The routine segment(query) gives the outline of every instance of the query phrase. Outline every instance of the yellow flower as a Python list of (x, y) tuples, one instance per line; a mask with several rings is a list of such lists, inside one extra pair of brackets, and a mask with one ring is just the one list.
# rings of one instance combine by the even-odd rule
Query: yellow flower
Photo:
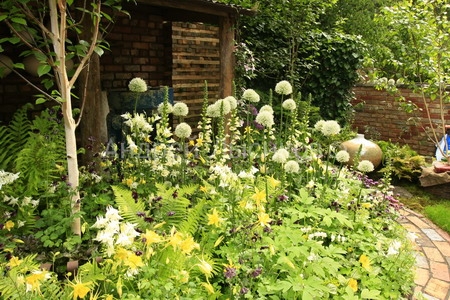
[(370, 203), (364, 202), (366, 203), (361, 203), (361, 206), (364, 208), (368, 209), (372, 207), (372, 204)]
[(207, 226), (208, 225), (213, 225), (217, 227), (220, 227), (220, 225), (223, 221), (225, 219), (221, 218), (220, 217), (220, 216), (215, 207), (212, 211), (212, 214), (207, 214), (208, 220)]
[(200, 248), (199, 244), (195, 242), (193, 238), (190, 235), (189, 237), (185, 239), (180, 243), (180, 247), (181, 251), (185, 254), (189, 254), (191, 252), (195, 249), (199, 249)]
[(272, 220), (267, 213), (263, 212), (259, 212), (261, 213), (258, 213), (258, 223), (263, 227), (268, 226), (266, 227), (270, 227), (270, 224), (269, 224)]
[(113, 300), (113, 298), (114, 300), (113, 295), (109, 294), (107, 296), (106, 294), (105, 300)]
[(129, 178), (125, 180), (125, 184), (129, 187), (131, 187), (131, 186), (133, 183), (134, 182), (132, 178)]
[(273, 177), (273, 176), (269, 177), (268, 178), (268, 182), (270, 187), (275, 188), (279, 185), (280, 185), (281, 182), (278, 180), (274, 178)]
[(142, 260), (141, 256), (139, 256), (132, 252), (130, 252), (129, 255), (126, 260), (125, 265), (132, 269), (136, 269), (139, 267), (145, 266), (144, 265), (144, 263), (142, 261)]
[(202, 282), (202, 284), (210, 294), (214, 294), (214, 288), (209, 282), (205, 283), (207, 282)]
[(266, 201), (266, 193), (263, 191), (259, 191), (258, 188), (255, 188), (255, 194), (251, 197), (255, 202), (258, 208), (261, 204), (261, 203)]
[(200, 270), (202, 273), (206, 275), (206, 277), (210, 277), (213, 271), (213, 267), (206, 260), (202, 259), (200, 259), (200, 263), (196, 265)]
[(370, 260), (366, 255), (362, 254), (360, 257), (359, 262), (360, 262), (362, 267), (368, 271), (372, 270), (371, 269), (371, 265)]
[(9, 220), (4, 224), (4, 228), (9, 231), (13, 228), (14, 228), (15, 224), (13, 221)]
[(195, 141), (193, 140), (189, 140), (188, 146), (189, 145), (190, 146), (194, 146), (195, 145)]
[(356, 280), (352, 278), (348, 281), (348, 285), (355, 293), (358, 289), (358, 284), (357, 280)]
[(196, 141), (197, 146), (202, 146), (203, 144), (203, 139), (201, 138), (197, 138)]
[(180, 245), (183, 239), (183, 238), (181, 234), (182, 233), (176, 232), (176, 230), (174, 226), (171, 230), (171, 234), (168, 240), (168, 242), (167, 244), (172, 246), (175, 249)]
[(73, 299), (75, 300), (79, 297), (80, 299), (85, 297), (90, 290), (89, 283), (84, 283), (78, 282), (72, 285), (73, 289)]
[(22, 259), (21, 261), (18, 257), (12, 256), (10, 260), (7, 265), (8, 266), (11, 268), (18, 266), (22, 263)]
[(204, 186), (200, 186), (199, 190), (200, 188), (200, 192), (201, 191), (205, 193), (209, 192), (208, 191), (207, 187)]
[(127, 260), (127, 259), (129, 255), (130, 251), (127, 250), (123, 248), (118, 248), (116, 252), (114, 257), (119, 260), (123, 261)]
[(42, 281), (46, 279), (50, 278), (50, 274), (48, 271), (44, 270), (40, 271), (41, 270), (35, 270), (37, 271), (33, 271), (31, 275), (29, 275), (25, 278), (26, 288), (27, 286), (26, 291), (30, 291), (39, 290)]
[(162, 239), (155, 231), (149, 230), (147, 229), (145, 233), (141, 235), (143, 240), (144, 240), (146, 245), (149, 246), (155, 243), (158, 243), (162, 241)]
[(250, 126), (246, 126), (245, 129), (245, 133), (251, 133), (252, 132), (252, 128)]

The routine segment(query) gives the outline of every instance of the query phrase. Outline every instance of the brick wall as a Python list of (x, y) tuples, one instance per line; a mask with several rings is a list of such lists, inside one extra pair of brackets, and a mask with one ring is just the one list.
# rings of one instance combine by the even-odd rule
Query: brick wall
[[(217, 100), (219, 93), (220, 74), (219, 39), (219, 27), (202, 23), (164, 22), (162, 9), (148, 6), (146, 10), (130, 9), (131, 19), (127, 16), (119, 17), (108, 34), (104, 38), (110, 43), (110, 50), (105, 51), (100, 60), (101, 68), (101, 81), (102, 89), (108, 91), (127, 91), (129, 81), (135, 77), (141, 77), (152, 87), (169, 86), (173, 87), (174, 101), (184, 101), (190, 108), (190, 113), (186, 121), (195, 127), (200, 117), (202, 103), (204, 95), (204, 84), (206, 79), (208, 84), (210, 101)], [(21, 78), (14, 74), (0, 80), (0, 121), (8, 122), (15, 111), (25, 103), (30, 102), (35, 103), (33, 95), (37, 94), (36, 90), (23, 82)], [(35, 83), (39, 85), (39, 78), (32, 77), (22, 72)], [(15, 62), (19, 61), (17, 57), (13, 57)]]
[[(435, 147), (433, 141), (427, 137), (430, 132), (430, 125), (428, 120), (424, 103), (421, 95), (413, 93), (412, 91), (404, 88), (400, 89), (401, 94), (405, 97), (406, 102), (416, 105), (418, 109), (411, 113), (406, 113), (394, 97), (383, 91), (378, 91), (371, 85), (359, 85), (354, 88), (355, 98), (352, 103), (356, 109), (356, 113), (352, 125), (354, 129), (361, 133), (365, 133), (368, 138), (387, 141), (397, 142), (400, 144), (408, 144), (421, 155), (433, 156), (435, 152)], [(440, 109), (437, 101), (431, 102), (427, 99), (430, 108), (432, 123), (433, 127), (438, 128), (441, 123), (440, 113)], [(450, 111), (450, 105), (446, 105), (445, 110), (445, 114), (447, 121)], [(438, 129), (438, 137), (442, 136), (442, 129)]]
[(185, 102), (189, 107), (190, 112), (188, 117), (185, 121), (196, 127), (197, 122), (200, 120), (202, 105), (204, 97), (205, 80), (208, 86), (208, 98), (211, 102), (217, 100), (219, 96), (220, 72), (219, 37), (219, 27), (201, 23), (188, 23), (174, 22), (172, 30), (173, 68), (172, 82), (174, 90), (174, 97), (175, 101)]

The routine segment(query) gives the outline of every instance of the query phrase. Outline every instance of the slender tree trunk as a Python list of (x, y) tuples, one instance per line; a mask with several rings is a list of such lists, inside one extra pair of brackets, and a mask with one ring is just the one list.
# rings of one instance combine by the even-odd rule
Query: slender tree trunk
[[(55, 55), (55, 59), (59, 63), (55, 69), (55, 79), (60, 91), (62, 100), (62, 112), (64, 120), (68, 174), (68, 178), (67, 182), (71, 189), (72, 194), (71, 199), (72, 209), (72, 213), (78, 213), (81, 207), (79, 189), (79, 175), (76, 138), (75, 132), (76, 128), (76, 124), (73, 117), (71, 91), (73, 85), (67, 76), (67, 72), (65, 64), (66, 58), (66, 51), (65, 42), (67, 33), (66, 4), (66, 0), (49, 0), (51, 30), (53, 34), (52, 39)], [(74, 234), (81, 235), (80, 218), (75, 218), (72, 224), (72, 230)]]

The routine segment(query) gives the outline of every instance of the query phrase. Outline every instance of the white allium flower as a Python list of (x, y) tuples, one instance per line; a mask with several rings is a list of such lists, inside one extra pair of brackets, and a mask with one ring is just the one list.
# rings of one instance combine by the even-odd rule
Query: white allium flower
[(147, 85), (145, 81), (141, 78), (138, 77), (134, 78), (129, 82), (129, 83), (128, 87), (131, 92), (137, 92), (139, 93), (148, 91), (147, 90)]
[(272, 157), (272, 160), (278, 163), (285, 163), (287, 160), (289, 156), (289, 152), (286, 149), (282, 148), (276, 151)]
[(300, 168), (298, 163), (296, 161), (292, 160), (288, 161), (287, 161), (284, 167), (286, 173), (298, 173)]
[(212, 104), (207, 107), (206, 113), (209, 117), (214, 118), (220, 117), (220, 108), (219, 108), (214, 104)]
[(258, 123), (264, 126), (265, 127), (272, 127), (274, 124), (274, 119), (273, 114), (267, 111), (261, 111), (263, 112), (259, 112), (255, 119), (257, 123)]
[[(168, 114), (173, 112), (173, 107), (170, 103), (166, 103), (166, 111)], [(157, 108), (158, 113), (162, 114), (163, 110), (164, 102), (162, 103), (160, 103)]]
[(245, 90), (242, 96), (243, 99), (250, 102), (255, 103), (259, 102), (260, 100), (260, 96), (252, 89), (249, 89)]
[(175, 135), (180, 138), (183, 139), (183, 138), (187, 138), (191, 135), (192, 131), (191, 126), (186, 123), (183, 122), (183, 123), (178, 124), (175, 129)]
[(236, 98), (232, 96), (227, 96), (229, 97), (224, 98), (224, 100), (229, 102), (232, 110), (236, 109), (237, 107), (237, 102)]
[(188, 107), (185, 103), (181, 102), (177, 102), (179, 103), (174, 104), (173, 108), (173, 112), (172, 110), (174, 116), (187, 116), (189, 112), (189, 108)]
[(387, 84), (389, 85), (387, 86), (395, 86), (396, 83), (394, 79), (389, 79)]
[(229, 101), (228, 100), (220, 99), (216, 101), (214, 105), (216, 106), (219, 113), (219, 115), (221, 111), (222, 113), (222, 115), (227, 115), (231, 110), (231, 105)]
[(275, 92), (281, 95), (287, 95), (291, 94), (293, 90), (292, 91), (292, 86), (288, 81), (284, 80), (279, 82), (278, 82), (275, 87)]
[(294, 111), (296, 108), (296, 104), (294, 100), (292, 99), (286, 99), (282, 104), (283, 109), (291, 111)]
[(345, 150), (340, 150), (336, 155), (336, 160), (340, 163), (347, 163), (349, 161), (350, 157), (349, 153)]
[(324, 122), (321, 129), (322, 134), (326, 136), (330, 136), (335, 135), (339, 133), (341, 128), (338, 122), (333, 120), (329, 120)]
[(272, 115), (273, 113), (274, 112), (272, 107), (269, 105), (265, 105), (260, 108), (260, 112), (266, 111), (271, 113)]
[(363, 160), (361, 161), (360, 161), (357, 167), (358, 170), (364, 173), (368, 173), (373, 171), (374, 170), (374, 166), (373, 163), (367, 160)]
[(314, 126), (314, 129), (318, 131), (321, 131), (323, 126), (325, 123), (325, 121), (324, 120), (320, 120), (316, 122)]

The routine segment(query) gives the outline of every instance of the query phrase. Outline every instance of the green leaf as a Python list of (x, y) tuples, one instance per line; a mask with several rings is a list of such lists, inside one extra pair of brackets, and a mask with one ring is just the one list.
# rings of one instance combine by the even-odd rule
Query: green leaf
[(18, 24), (25, 25), (26, 27), (27, 23), (26, 20), (22, 18), (14, 17), (10, 19), (13, 22)]
[(46, 102), (47, 101), (46, 98), (37, 98), (35, 103), (38, 105)]
[(49, 65), (40, 65), (38, 68), (38, 76), (41, 77), (41, 76), (46, 74), (50, 72), (51, 68)]
[(361, 293), (361, 298), (364, 299), (379, 299), (380, 291), (376, 290), (373, 290), (363, 289)]

